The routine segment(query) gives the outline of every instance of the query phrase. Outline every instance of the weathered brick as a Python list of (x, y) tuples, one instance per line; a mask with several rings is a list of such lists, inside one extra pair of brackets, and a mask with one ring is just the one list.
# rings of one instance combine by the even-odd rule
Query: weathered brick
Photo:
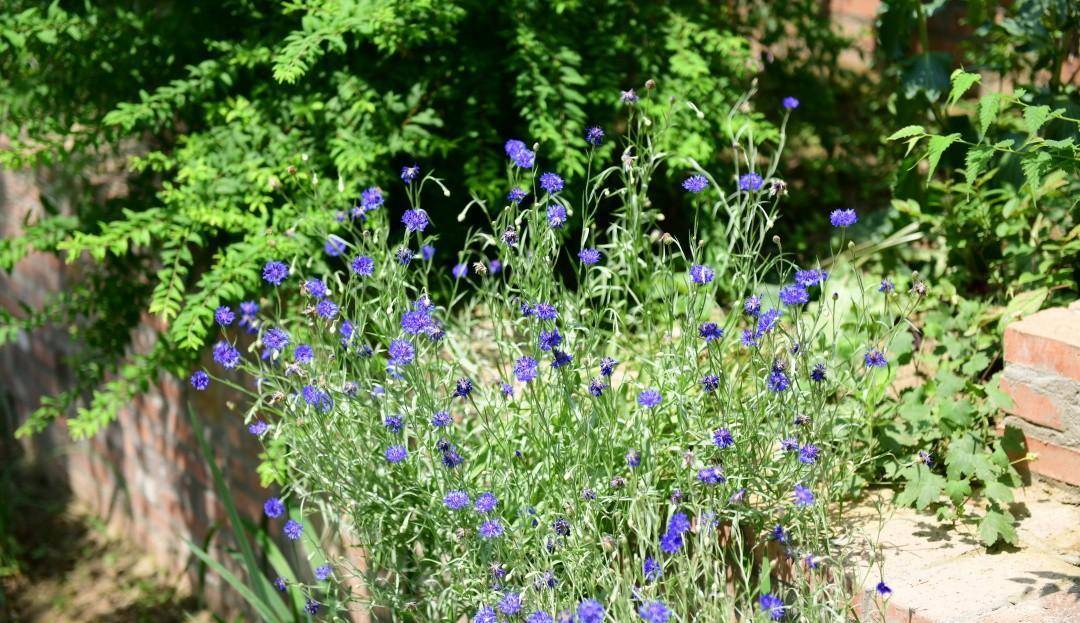
[(1080, 313), (1072, 309), (1052, 308), (1043, 310), (1011, 324), (1006, 328), (1004, 340), (1005, 362), (1020, 364), (1045, 370), (1073, 380), (1080, 380)]
[(1053, 400), (1048, 396), (1034, 389), (1022, 381), (1009, 379), (1006, 375), (1001, 382), (1001, 389), (1010, 395), (1014, 403), (1009, 412), (1030, 422), (1038, 425), (1059, 430), (1065, 429), (1061, 414)]

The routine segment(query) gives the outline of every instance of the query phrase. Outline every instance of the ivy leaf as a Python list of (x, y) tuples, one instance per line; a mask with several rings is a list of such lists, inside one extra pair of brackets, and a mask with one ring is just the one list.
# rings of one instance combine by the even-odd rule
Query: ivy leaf
[(979, 533), (984, 545), (993, 546), (999, 539), (1011, 544), (1016, 544), (1016, 535), (1014, 525), (1015, 519), (1007, 510), (989, 510), (979, 524)]
[(931, 504), (937, 501), (943, 491), (946, 481), (943, 477), (930, 471), (924, 464), (920, 463), (904, 471), (907, 478), (907, 483), (904, 490), (897, 496), (896, 503), (902, 506), (908, 506), (914, 503), (915, 507), (920, 510), (924, 509)]
[(929, 162), (928, 179), (931, 179), (945, 150), (962, 137), (958, 132), (945, 136), (938, 135), (933, 136), (929, 139), (927, 157)]
[(981, 81), (981, 75), (967, 72), (960, 69), (955, 69), (950, 77), (952, 87), (946, 104), (950, 106), (957, 102), (972, 86)]

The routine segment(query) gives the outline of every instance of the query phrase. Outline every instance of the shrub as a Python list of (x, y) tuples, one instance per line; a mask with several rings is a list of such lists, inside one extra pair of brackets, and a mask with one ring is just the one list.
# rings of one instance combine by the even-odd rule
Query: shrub
[[(841, 578), (848, 564), (836, 541), (838, 503), (859, 486), (855, 476), (877, 452), (872, 431), (893, 364), (887, 348), (926, 290), (917, 279), (905, 295), (886, 281), (867, 283), (855, 269), (846, 232), (858, 216), (851, 209), (818, 215), (837, 226), (828, 271), (764, 249), (786, 191), (777, 173), (779, 145), (769, 161), (732, 125), (740, 175), (714, 177), (702, 169), (685, 169), (686, 200), (696, 217), (685, 237), (664, 229), (648, 191), (665, 154), (658, 148), (685, 108), (659, 107), (624, 95), (629, 126), (619, 160), (609, 165), (593, 131), (575, 142), (595, 172), (572, 195), (560, 167), (519, 140), (506, 141), (508, 199), (494, 204), (473, 198), (460, 213), (480, 212), (488, 224), (470, 235), (451, 272), (432, 263), (427, 248), (437, 244), (442, 220), (423, 206), (452, 193), (420, 164), (399, 170), (408, 204), (403, 237), (391, 233), (391, 215), (378, 205), (335, 221), (334, 204), (310, 195), (312, 226), (344, 250), (326, 265), (316, 259), (249, 264), (264, 280), (262, 299), (219, 311), (214, 378), (249, 394), (247, 423), (281, 465), (271, 473), (293, 510), (320, 504), (347, 526), (369, 558), (364, 571), (338, 560), (336, 574), (363, 578), (373, 604), (402, 619), (495, 621), (502, 614), (549, 622), (557, 612), (574, 611), (581, 621), (684, 619), (778, 618), (794, 610), (808, 620), (843, 618), (850, 600)], [(304, 530), (274, 503), (275, 527), (294, 539)], [(560, 259), (574, 263), (566, 279), (551, 270)], [(212, 380), (200, 369), (191, 378), (197, 390)], [(568, 218), (581, 219), (580, 234), (569, 235)], [(322, 586), (299, 586), (317, 600)]]

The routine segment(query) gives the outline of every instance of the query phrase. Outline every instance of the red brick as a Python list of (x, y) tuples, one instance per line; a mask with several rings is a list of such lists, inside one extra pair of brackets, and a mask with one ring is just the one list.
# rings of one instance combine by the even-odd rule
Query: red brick
[(1060, 308), (1051, 308), (1036, 313), (1020, 321), (1010, 324), (1006, 329), (1004, 338), (1006, 362), (1024, 365), (1049, 371), (1070, 379), (1080, 380), (1080, 314), (1072, 310)]
[(1036, 391), (1021, 381), (1012, 381), (1002, 378), (1000, 385), (1002, 390), (1010, 395), (1014, 403), (1009, 412), (1031, 423), (1058, 430), (1065, 430), (1061, 415), (1055, 404), (1046, 396)]
[(1029, 452), (1036, 453), (1039, 457), (1030, 463), (1030, 471), (1076, 486), (1080, 486), (1080, 451), (1044, 441), (1028, 435), (1027, 442)]

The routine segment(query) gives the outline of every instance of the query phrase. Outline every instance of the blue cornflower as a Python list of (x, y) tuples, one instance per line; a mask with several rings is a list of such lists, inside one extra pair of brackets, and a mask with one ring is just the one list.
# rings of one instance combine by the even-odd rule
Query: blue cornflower
[(588, 386), (588, 390), (590, 394), (596, 397), (602, 396), (603, 392), (607, 387), (603, 380), (599, 378), (595, 378), (590, 381)]
[(452, 490), (445, 495), (443, 501), (445, 506), (451, 510), (461, 510), (470, 505), (470, 499), (467, 492), (459, 490)]
[(556, 348), (552, 350), (553, 360), (550, 367), (557, 369), (569, 365), (573, 360), (573, 355)]
[(826, 367), (824, 363), (816, 363), (812, 369), (810, 375), (810, 379), (814, 382), (818, 383), (822, 382), (826, 379), (827, 373)]
[(499, 502), (496, 496), (490, 492), (483, 492), (477, 498), (474, 507), (477, 512), (485, 514), (491, 513), (497, 507)]
[(698, 330), (699, 336), (707, 342), (707, 343), (722, 338), (724, 334), (723, 330), (714, 322), (705, 322), (700, 325)]
[(500, 273), (502, 268), (502, 264), (500, 260), (496, 259), (491, 259), (488, 264), (488, 269), (490, 274), (494, 275)]
[(415, 209), (406, 210), (403, 214), (401, 221), (405, 226), (407, 232), (423, 232), (429, 223), (429, 219), (425, 210), (417, 208)]
[(794, 277), (794, 282), (799, 285), (806, 288), (823, 283), (828, 278), (828, 272), (821, 269), (806, 269), (802, 270), (797, 270)]
[(797, 108), (801, 104), (797, 98), (791, 96), (783, 97), (782, 104), (783, 108), (787, 110), (792, 110)]
[(483, 605), (478, 609), (473, 618), (473, 623), (497, 623), (497, 615), (494, 609), (487, 605)]
[(303, 283), (302, 291), (309, 296), (316, 299), (321, 299), (326, 297), (329, 293), (328, 289), (324, 282), (317, 278), (310, 278)]
[(405, 339), (395, 339), (390, 344), (388, 348), (388, 353), (390, 356), (390, 364), (396, 366), (402, 366), (407, 365), (413, 361), (415, 356), (415, 349), (411, 342)]
[(278, 497), (270, 497), (265, 501), (263, 509), (266, 516), (270, 518), (277, 518), (283, 515), (285, 511), (285, 505)]
[(431, 261), (436, 253), (436, 249), (433, 245), (427, 244), (422, 246), (420, 250), (421, 254), (421, 258), (425, 261)]
[(691, 523), (688, 516), (684, 513), (674, 513), (670, 519), (668, 525), (668, 530), (678, 534), (682, 534), (690, 530), (691, 526)]
[(597, 126), (591, 126), (586, 129), (584, 137), (587, 143), (593, 146), (599, 146), (602, 142), (604, 135), (603, 130)]
[(708, 179), (702, 175), (693, 175), (682, 182), (682, 187), (687, 191), (693, 193), (698, 193), (704, 190), (708, 185)]
[(386, 450), (384, 454), (387, 461), (391, 463), (399, 463), (407, 459), (408, 455), (407, 449), (402, 445), (391, 445)]
[(277, 590), (282, 592), (286, 590), (287, 586), (287, 583), (284, 578), (278, 577), (273, 580), (272, 584)]
[(508, 383), (503, 382), (500, 387), (502, 395), (506, 398), (512, 398), (514, 393), (513, 387)]
[(516, 360), (514, 367), (514, 374), (518, 381), (526, 383), (535, 379), (538, 373), (538, 363), (536, 359), (529, 356), (524, 356)]
[(549, 613), (542, 611), (535, 611), (526, 617), (526, 623), (554, 623), (554, 618)]
[(265, 421), (257, 420), (248, 425), (248, 432), (255, 436), (260, 436), (269, 430), (269, 426)]
[(770, 534), (770, 539), (782, 543), (787, 543), (788, 535), (781, 524), (776, 524)]
[(371, 257), (365, 256), (357, 256), (351, 260), (351, 268), (354, 273), (360, 276), (371, 276), (374, 272), (374, 261)]
[(653, 582), (662, 577), (662, 567), (653, 557), (649, 556), (645, 558), (643, 565), (643, 574), (647, 582)]
[(327, 564), (317, 567), (314, 571), (314, 575), (317, 581), (324, 581), (329, 578), (332, 574), (332, 565)]
[(708, 467), (698, 470), (697, 479), (704, 484), (709, 485), (713, 485), (720, 484), (726, 481), (722, 468), (718, 466)]
[(284, 524), (283, 533), (289, 540), (295, 541), (300, 539), (303, 531), (303, 525), (294, 520), (290, 519)]
[(313, 360), (314, 356), (313, 348), (309, 345), (305, 344), (301, 344), (296, 347), (294, 351), (294, 362), (301, 364), (308, 364)]
[(830, 223), (835, 227), (848, 227), (855, 224), (857, 221), (857, 215), (854, 209), (838, 209), (832, 211), (830, 214)]
[(886, 294), (891, 293), (895, 290), (895, 286), (891, 280), (884, 278), (879, 284), (878, 291)]
[(602, 376), (609, 377), (612, 375), (615, 368), (619, 362), (611, 357), (604, 357), (600, 363), (600, 372)]
[(548, 351), (561, 345), (563, 338), (556, 328), (549, 331), (545, 330), (541, 331), (538, 338), (538, 347), (543, 351)]
[(646, 408), (654, 408), (660, 404), (662, 400), (662, 394), (655, 388), (647, 388), (639, 393), (637, 400), (639, 405)]
[(671, 612), (665, 604), (657, 599), (643, 604), (639, 607), (638, 614), (642, 619), (648, 623), (666, 623), (670, 620)]
[(554, 194), (560, 192), (564, 187), (564, 180), (558, 175), (552, 172), (544, 172), (539, 179), (539, 186), (549, 194)]
[(231, 325), (237, 317), (230, 307), (226, 306), (220, 306), (215, 310), (214, 317), (216, 323), (221, 326), (224, 327)]
[(808, 303), (809, 299), (809, 292), (803, 287), (796, 284), (792, 284), (784, 286), (780, 289), (779, 296), (781, 303), (789, 306)]
[(738, 181), (738, 187), (740, 190), (750, 192), (757, 191), (763, 186), (763, 180), (761, 176), (754, 172), (741, 175)]
[(419, 174), (421, 168), (416, 164), (412, 164), (414, 165), (402, 167), (400, 174), (401, 179), (407, 184), (411, 184)]
[(769, 390), (777, 393), (787, 390), (790, 386), (790, 381), (783, 369), (779, 368), (778, 366), (774, 366), (767, 379), (767, 386)]
[(504, 145), (504, 151), (508, 157), (513, 157), (518, 152), (527, 148), (526, 144), (522, 141), (517, 139), (508, 139)]
[(442, 454), (442, 462), (444, 466), (451, 469), (459, 466), (463, 464), (464, 460), (457, 451), (456, 447), (445, 439), (440, 441), (437, 445)]
[(707, 393), (712, 393), (718, 389), (720, 380), (717, 374), (708, 374), (702, 378), (701, 383), (703, 390)]
[(672, 530), (668, 530), (661, 536), (660, 543), (660, 547), (663, 552), (669, 554), (673, 554), (679, 551), (683, 547), (684, 542), (681, 534)]
[(758, 336), (770, 333), (777, 325), (782, 314), (781, 310), (774, 308), (770, 308), (759, 315), (756, 330)]
[(413, 252), (406, 247), (400, 247), (395, 252), (395, 257), (400, 265), (406, 266), (410, 263), (414, 256)]
[(758, 601), (760, 609), (773, 620), (780, 620), (784, 617), (785, 611), (785, 607), (782, 599), (770, 593), (767, 593), (760, 596)]
[(601, 623), (605, 616), (605, 610), (602, 604), (598, 601), (594, 599), (586, 599), (579, 604), (576, 612), (577, 618), (580, 623)]
[(761, 298), (757, 295), (753, 295), (747, 298), (746, 298), (743, 305), (745, 313), (751, 316), (756, 317), (761, 313)]
[(793, 493), (794, 503), (796, 506), (803, 507), (807, 507), (814, 504), (815, 498), (811, 490), (808, 488), (801, 485), (795, 485)]
[(311, 385), (305, 385), (301, 390), (301, 397), (306, 403), (315, 407), (323, 412), (327, 412), (333, 405), (332, 399), (327, 392), (321, 390)]
[(641, 460), (640, 454), (634, 449), (631, 449), (626, 453), (625, 458), (628, 466), (632, 469), (636, 468), (640, 466)]
[(431, 424), (436, 427), (442, 428), (451, 425), (453, 421), (449, 411), (442, 410), (433, 414), (431, 420)]
[(538, 320), (557, 320), (557, 308), (554, 305), (547, 303), (538, 303), (531, 307), (530, 314)]
[(630, 90), (621, 91), (620, 97), (620, 101), (625, 104), (629, 104), (632, 105), (638, 102), (639, 98), (634, 89), (628, 89)]
[(403, 313), (400, 324), (404, 332), (411, 335), (417, 335), (423, 333), (428, 333), (433, 327), (434, 321), (430, 316), (428, 310), (414, 309)]
[(884, 354), (878, 350), (871, 350), (864, 355), (864, 363), (866, 368), (883, 367), (888, 367), (888, 362)]
[(222, 340), (215, 344), (213, 348), (213, 358), (216, 363), (227, 369), (232, 369), (237, 367), (241, 360), (241, 353), (227, 341)]
[(289, 267), (282, 262), (273, 260), (266, 263), (263, 269), (262, 276), (265, 281), (275, 286), (280, 285), (289, 275)]
[(394, 434), (399, 434), (402, 432), (404, 425), (404, 419), (399, 415), (389, 415), (384, 418), (383, 426), (390, 432)]
[(746, 329), (742, 331), (741, 342), (745, 347), (751, 348), (755, 348), (759, 345), (757, 340), (758, 340), (759, 335), (750, 329)]
[(512, 160), (517, 167), (524, 169), (531, 169), (535, 163), (535, 152), (526, 148), (518, 151), (511, 156)]
[(341, 336), (340, 342), (344, 347), (348, 348), (354, 334), (354, 326), (350, 321), (346, 320), (342, 322), (339, 328), (339, 333)]
[(892, 594), (892, 589), (883, 581), (879, 581), (875, 588), (876, 592), (881, 595), (886, 597)]
[(312, 615), (316, 615), (320, 609), (321, 605), (317, 600), (311, 598), (307, 598), (305, 603), (304, 610), (307, 614)]
[(316, 305), (315, 310), (317, 314), (324, 319), (331, 320), (335, 318), (339, 311), (339, 306), (329, 299), (321, 299)]
[(585, 248), (578, 253), (578, 257), (584, 265), (593, 265), (599, 262), (601, 258), (601, 252), (594, 248)]
[(501, 236), (503, 243), (512, 248), (517, 246), (518, 241), (518, 235), (516, 231), (513, 227), (508, 227)]
[(734, 440), (732, 432), (725, 428), (721, 428), (714, 431), (713, 438), (714, 444), (721, 449), (725, 449), (734, 445)]
[(468, 274), (468, 267), (466, 263), (457, 263), (452, 269), (452, 274), (455, 279), (460, 279), (464, 277)]
[(527, 195), (526, 191), (519, 187), (513, 187), (509, 192), (507, 196), (507, 201), (512, 204), (516, 205), (520, 203)]
[(472, 380), (466, 377), (462, 377), (455, 382), (455, 389), (453, 393), (453, 397), (467, 398), (473, 390)]
[(819, 458), (820, 452), (819, 448), (813, 444), (807, 443), (799, 449), (799, 455), (798, 460), (805, 464), (815, 464), (818, 458)]
[(921, 449), (918, 453), (919, 460), (928, 467), (933, 466), (934, 462), (933, 455), (929, 452)]
[(500, 522), (496, 520), (488, 520), (481, 524), (481, 525), (478, 529), (478, 534), (483, 538), (488, 540), (500, 537), (503, 533), (504, 529)]
[(559, 229), (566, 223), (567, 217), (567, 212), (564, 206), (560, 204), (552, 204), (547, 207), (547, 222), (552, 229)]
[(503, 596), (498, 605), (498, 610), (505, 615), (512, 616), (518, 614), (522, 608), (522, 603), (521, 594), (516, 592), (509, 592)]
[(198, 391), (203, 391), (207, 389), (210, 383), (210, 377), (204, 370), (198, 370), (191, 374), (189, 381), (193, 388)]
[(367, 211), (373, 210), (383, 205), (384, 199), (381, 189), (377, 187), (369, 187), (361, 192), (361, 206)]
[(346, 244), (343, 240), (336, 236), (330, 235), (324, 243), (324, 253), (330, 257), (338, 257), (346, 250)]
[(747, 490), (744, 486), (736, 491), (730, 496), (728, 500), (729, 504), (740, 504), (744, 501)]
[(799, 446), (797, 438), (793, 437), (789, 437), (781, 440), (780, 444), (781, 446), (781, 451), (786, 452), (793, 452), (798, 450)]
[(696, 265), (692, 265), (689, 272), (692, 282), (699, 285), (704, 285), (712, 282), (715, 276), (715, 272), (708, 266), (698, 264)]

